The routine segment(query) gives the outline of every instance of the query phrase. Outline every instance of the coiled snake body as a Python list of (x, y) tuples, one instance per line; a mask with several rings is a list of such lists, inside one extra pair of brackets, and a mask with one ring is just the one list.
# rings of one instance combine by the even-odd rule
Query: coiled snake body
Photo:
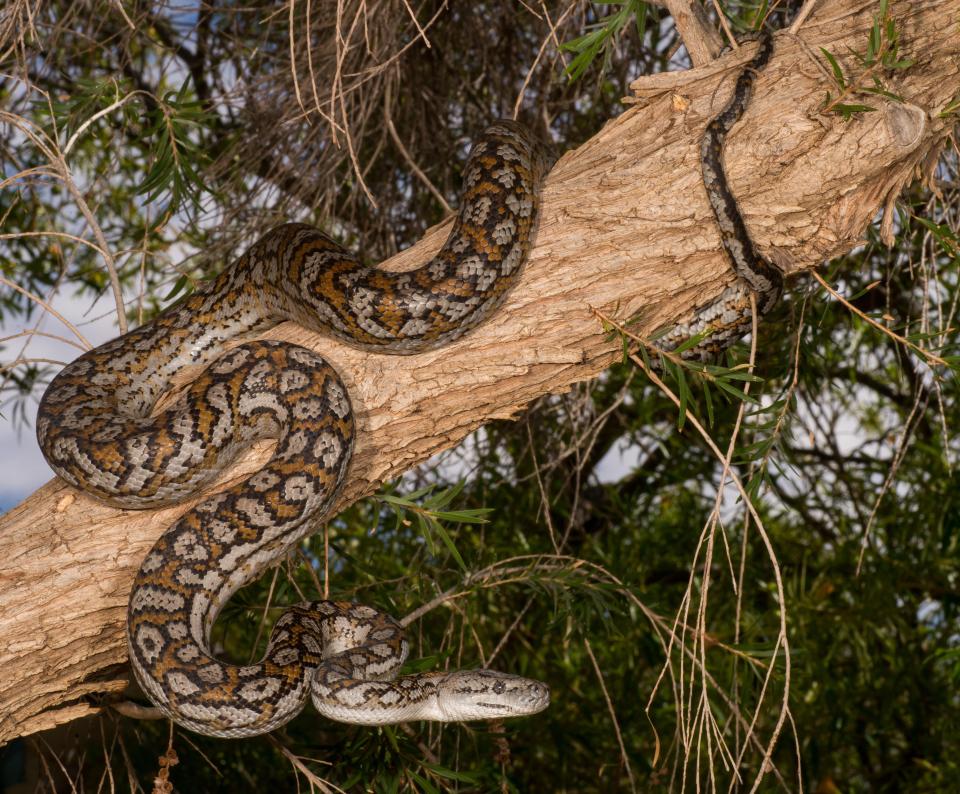
[[(227, 341), (287, 319), (336, 335), (354, 345), (395, 353), (412, 353), (452, 341), (485, 318), (502, 300), (530, 250), (547, 158), (539, 144), (520, 125), (500, 121), (484, 132), (467, 159), (460, 209), (449, 237), (438, 255), (414, 272), (392, 273), (365, 266), (320, 231), (293, 223), (269, 231), (229, 269), (151, 322), (78, 358), (57, 375), (42, 398), (37, 421), (38, 441), (51, 466), (65, 480), (104, 501), (123, 508), (149, 508), (180, 501), (206, 487), (246, 445), (258, 438), (278, 439), (271, 461), (248, 480), (199, 502), (163, 534), (142, 563), (131, 591), (127, 625), (131, 666), (148, 697), (178, 724), (207, 735), (237, 737), (271, 731), (297, 714), (310, 694), (320, 713), (345, 722), (380, 724), (416, 719), (459, 720), (530, 714), (547, 707), (550, 691), (540, 682), (484, 670), (395, 677), (409, 650), (397, 622), (363, 605), (324, 601), (296, 605), (278, 619), (262, 662), (244, 666), (224, 663), (211, 655), (208, 638), (217, 615), (229, 596), (312, 531), (312, 522), (328, 510), (344, 477), (352, 451), (355, 428), (347, 391), (334, 369), (311, 350), (278, 342), (248, 342), (224, 352)], [(708, 129), (701, 157), (707, 190), (727, 249), (744, 283), (659, 344), (675, 347), (713, 316), (721, 318), (723, 341), (743, 326), (743, 295), (756, 290), (764, 312), (779, 293), (779, 272), (769, 273), (756, 257), (724, 178), (720, 160), (723, 138), (744, 108), (759, 57), (744, 71), (729, 107)], [(175, 372), (185, 365), (209, 365), (173, 406), (155, 416), (149, 415)], [(719, 342), (715, 335), (693, 353), (706, 356)]]
[[(365, 266), (317, 229), (301, 224), (284, 225), (267, 233), (229, 269), (151, 322), (78, 358), (57, 375), (42, 398), (37, 421), (38, 441), (53, 469), (68, 482), (120, 508), (148, 508), (180, 501), (204, 487), (247, 445), (257, 438), (277, 438), (275, 453), (265, 467), (246, 481), (202, 501), (165, 532), (142, 563), (131, 592), (128, 615), (130, 661), (137, 678), (152, 701), (180, 725), (214, 736), (245, 736), (272, 730), (296, 715), (311, 692), (318, 710), (338, 720), (378, 724), (414, 719), (473, 719), (535, 713), (548, 705), (549, 690), (541, 683), (487, 670), (413, 676), (390, 681), (408, 653), (398, 624), (366, 606), (328, 602), (300, 605), (279, 618), (262, 663), (242, 666), (223, 663), (210, 654), (209, 634), (217, 614), (230, 595), (313, 530), (312, 523), (328, 509), (344, 477), (353, 447), (354, 423), (347, 391), (334, 369), (311, 350), (276, 342), (249, 342), (223, 353), (229, 339), (290, 319), (364, 347), (410, 354), (455, 339), (480, 322), (500, 303), (530, 250), (546, 158), (539, 144), (520, 125), (501, 121), (485, 131), (467, 159), (461, 208), (447, 242), (434, 258), (414, 272), (392, 273)], [(151, 418), (150, 411), (176, 371), (190, 363), (210, 365), (171, 408)]]

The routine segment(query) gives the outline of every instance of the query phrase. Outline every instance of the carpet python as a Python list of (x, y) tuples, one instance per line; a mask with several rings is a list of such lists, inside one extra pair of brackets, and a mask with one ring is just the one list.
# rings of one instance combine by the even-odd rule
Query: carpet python
[(716, 301), (698, 309), (691, 320), (673, 327), (654, 342), (656, 348), (669, 351), (698, 335), (709, 332), (701, 341), (681, 354), (684, 359), (711, 362), (716, 360), (723, 351), (750, 331), (752, 327), (751, 293), (756, 295), (758, 315), (763, 316), (775, 306), (783, 292), (783, 275), (779, 268), (759, 255), (747, 230), (735, 198), (729, 188), (723, 164), (723, 147), (728, 133), (741, 117), (749, 101), (757, 74), (764, 68), (773, 52), (773, 38), (765, 29), (756, 35), (759, 50), (739, 75), (731, 99), (718, 116), (708, 122), (700, 147), (700, 161), (705, 189), (719, 229), (722, 245), (737, 277), (736, 282), (725, 290)]
[[(378, 725), (407, 720), (469, 720), (534, 714), (549, 705), (549, 689), (540, 682), (486, 670), (395, 677), (409, 650), (397, 622), (364, 605), (323, 601), (297, 605), (277, 619), (263, 661), (250, 665), (229, 664), (213, 657), (208, 639), (217, 615), (231, 595), (313, 532), (316, 521), (328, 511), (344, 479), (354, 443), (354, 419), (346, 388), (332, 366), (308, 348), (272, 341), (253, 341), (225, 350), (229, 340), (291, 320), (363, 348), (408, 355), (455, 340), (490, 314), (513, 284), (533, 242), (542, 181), (549, 166), (546, 151), (522, 126), (504, 120), (488, 128), (475, 144), (465, 165), (461, 205), (449, 236), (437, 255), (414, 271), (399, 273), (368, 267), (320, 231), (305, 224), (287, 224), (269, 231), (229, 268), (148, 323), (77, 358), (55, 377), (41, 399), (36, 428), (41, 449), (58, 476), (95, 497), (119, 508), (151, 508), (178, 502), (207, 487), (252, 440), (271, 437), (278, 442), (269, 462), (246, 481), (204, 499), (165, 531), (140, 565), (129, 599), (127, 630), (131, 666), (143, 690), (158, 708), (181, 726), (211, 736), (242, 737), (271, 731), (297, 715), (309, 697), (320, 712), (339, 721)], [(208, 366), (170, 408), (150, 416), (173, 374), (186, 365)]]
[[(512, 285), (532, 245), (542, 181), (550, 165), (547, 151), (520, 125), (502, 120), (484, 131), (466, 163), (460, 209), (447, 241), (435, 257), (413, 272), (394, 273), (368, 267), (316, 228), (290, 223), (268, 232), (228, 269), (144, 326), (82, 355), (56, 375), (42, 398), (37, 423), (39, 445), (54, 471), (69, 483), (120, 508), (150, 508), (180, 502), (209, 485), (252, 440), (274, 437), (278, 444), (269, 462), (247, 480), (199, 502), (163, 534), (142, 562), (130, 595), (127, 628), (131, 664), (139, 684), (158, 708), (181, 726), (211, 736), (242, 737), (272, 731), (295, 716), (310, 697), (320, 714), (342, 722), (376, 725), (412, 720), (456, 721), (534, 714), (549, 705), (549, 689), (540, 682), (484, 669), (396, 677), (410, 649), (396, 620), (366, 605), (328, 600), (291, 606), (277, 620), (261, 663), (237, 666), (215, 659), (208, 645), (214, 620), (230, 596), (313, 531), (313, 523), (327, 512), (343, 481), (352, 451), (355, 424), (346, 388), (333, 368), (313, 351), (285, 343), (257, 340), (226, 350), (228, 341), (289, 319), (366, 349), (407, 355), (452, 341), (488, 317)], [(761, 314), (774, 305), (783, 287), (780, 271), (757, 256), (722, 171), (724, 137), (746, 108), (755, 75), (771, 55), (768, 36), (738, 80), (731, 102), (708, 126), (700, 149), (704, 183), (738, 282), (713, 303), (657, 342), (667, 350), (711, 326), (714, 332), (684, 356), (709, 359), (750, 329), (750, 291), (756, 292)], [(173, 374), (186, 365), (209, 365), (174, 405), (151, 417)]]

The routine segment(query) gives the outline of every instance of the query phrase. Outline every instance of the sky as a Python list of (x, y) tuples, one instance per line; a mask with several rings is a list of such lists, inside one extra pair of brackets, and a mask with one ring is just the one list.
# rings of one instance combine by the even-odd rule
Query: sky
[[(28, 427), (14, 426), (7, 409), (0, 418), (0, 512), (10, 509), (54, 476), (41, 454), (35, 438), (35, 418), (40, 395), (39, 391), (29, 400), (27, 413), (30, 423)], [(92, 345), (98, 345), (118, 335), (114, 302), (111, 294), (105, 294), (92, 307), (90, 297), (75, 297), (53, 301), (54, 308), (74, 324)], [(21, 354), (26, 338), (13, 339), (2, 343), (0, 363), (7, 363), (21, 355), (25, 358), (45, 358), (67, 363), (81, 354), (79, 349), (62, 341), (35, 335)], [(4, 319), (0, 321), (0, 340), (33, 329), (37, 321), (35, 316), (28, 321)], [(57, 319), (46, 315), (39, 326), (39, 331), (75, 339), (70, 331)]]

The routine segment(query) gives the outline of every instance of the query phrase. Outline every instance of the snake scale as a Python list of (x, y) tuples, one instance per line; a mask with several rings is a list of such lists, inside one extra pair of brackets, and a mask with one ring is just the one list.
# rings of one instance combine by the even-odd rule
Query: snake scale
[[(366, 605), (328, 601), (306, 602), (287, 609), (275, 623), (263, 661), (245, 666), (215, 659), (208, 645), (213, 622), (230, 596), (313, 531), (313, 524), (329, 510), (347, 471), (355, 433), (349, 396), (335, 369), (311, 350), (281, 342), (255, 341), (228, 348), (229, 341), (289, 319), (367, 349), (407, 355), (451, 342), (482, 321), (503, 300), (532, 246), (542, 181), (550, 165), (545, 148), (519, 124), (502, 120), (487, 129), (474, 144), (465, 167), (460, 208), (448, 238), (436, 257), (412, 272), (394, 273), (366, 266), (318, 229), (289, 223), (269, 231), (228, 269), (150, 322), (77, 358), (54, 378), (41, 400), (37, 423), (38, 444), (57, 475), (96, 498), (121, 508), (151, 508), (178, 502), (206, 488), (254, 439), (276, 438), (276, 448), (267, 465), (242, 483), (205, 498), (167, 529), (142, 562), (130, 594), (127, 629), (131, 666), (142, 688), (159, 709), (183, 727), (211, 736), (242, 737), (271, 731), (294, 717), (311, 697), (316, 709), (333, 720), (375, 725), (418, 719), (446, 721), (536, 714), (550, 703), (546, 684), (504, 673), (478, 669), (396, 677), (410, 649), (396, 620)], [(675, 346), (710, 322), (720, 330), (692, 351), (705, 357), (744, 332), (744, 295), (749, 329), (749, 290), (757, 292), (764, 312), (781, 292), (779, 273), (757, 257), (724, 177), (721, 159), (724, 136), (746, 107), (754, 74), (769, 58), (769, 43), (742, 73), (729, 106), (706, 129), (701, 156), (705, 185), (739, 283), (660, 344)], [(207, 367), (172, 406), (152, 415), (173, 374), (188, 364)]]

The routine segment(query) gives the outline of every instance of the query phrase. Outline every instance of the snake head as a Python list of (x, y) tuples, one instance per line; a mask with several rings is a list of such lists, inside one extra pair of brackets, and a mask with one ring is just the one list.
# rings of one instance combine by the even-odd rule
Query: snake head
[(545, 683), (515, 675), (488, 670), (464, 670), (446, 674), (437, 683), (437, 706), (443, 721), (466, 721), (532, 715), (545, 709), (550, 703), (550, 689)]

